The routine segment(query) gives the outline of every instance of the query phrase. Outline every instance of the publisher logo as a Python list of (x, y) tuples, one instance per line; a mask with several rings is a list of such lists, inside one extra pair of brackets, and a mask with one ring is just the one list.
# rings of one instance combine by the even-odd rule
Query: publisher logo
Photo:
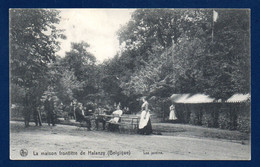
[(26, 149), (22, 149), (20, 150), (20, 154), (22, 157), (26, 157), (28, 154), (28, 150)]

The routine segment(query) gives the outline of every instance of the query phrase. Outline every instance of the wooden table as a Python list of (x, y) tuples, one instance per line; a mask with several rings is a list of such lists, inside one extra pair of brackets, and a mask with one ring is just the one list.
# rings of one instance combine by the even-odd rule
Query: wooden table
[(95, 114), (95, 116), (100, 117), (106, 118), (110, 118), (115, 117), (113, 115), (101, 114)]

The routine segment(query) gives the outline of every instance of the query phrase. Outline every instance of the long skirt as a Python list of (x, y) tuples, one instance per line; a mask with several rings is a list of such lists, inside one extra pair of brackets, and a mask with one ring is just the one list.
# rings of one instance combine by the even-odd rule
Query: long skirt
[(175, 114), (175, 111), (173, 110), (171, 110), (169, 116), (169, 120), (176, 120), (177, 118)]
[(151, 120), (149, 117), (149, 120), (147, 124), (147, 125), (142, 128), (138, 128), (138, 133), (140, 134), (147, 135), (152, 134), (152, 129)]

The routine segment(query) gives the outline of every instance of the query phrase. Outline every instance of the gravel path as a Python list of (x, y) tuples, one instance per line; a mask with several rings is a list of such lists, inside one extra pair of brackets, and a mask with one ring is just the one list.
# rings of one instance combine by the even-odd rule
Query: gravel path
[[(45, 124), (41, 127), (36, 127), (32, 126), (25, 129), (22, 122), (11, 122), (10, 145), (10, 159), (64, 159), (68, 160), (73, 159), (92, 160), (96, 159), (139, 160), (148, 160), (152, 159), (157, 160), (250, 160), (250, 144), (244, 144), (233, 142), (226, 140), (177, 136), (153, 135), (145, 136), (133, 134), (121, 134), (116, 132), (96, 131), (88, 131), (82, 128), (78, 129), (76, 126), (59, 125), (52, 127), (50, 127)], [(20, 155), (20, 149), (25, 149), (28, 151), (28, 155), (24, 157)]]

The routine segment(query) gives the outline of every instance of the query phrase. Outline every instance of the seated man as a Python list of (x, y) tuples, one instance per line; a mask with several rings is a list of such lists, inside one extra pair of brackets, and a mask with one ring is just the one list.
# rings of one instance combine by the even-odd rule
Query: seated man
[(77, 122), (81, 122), (86, 121), (87, 126), (88, 130), (92, 130), (89, 128), (91, 128), (91, 124), (90, 119), (84, 116), (84, 113), (82, 104), (81, 103), (76, 107), (75, 111), (76, 119)]
[(103, 130), (105, 130), (105, 127), (106, 121), (105, 117), (101, 116), (104, 115), (105, 115), (105, 109), (101, 108), (98, 108), (95, 112), (95, 116), (96, 114), (95, 119), (96, 128), (97, 130), (99, 126), (99, 122), (101, 122), (103, 126)]

